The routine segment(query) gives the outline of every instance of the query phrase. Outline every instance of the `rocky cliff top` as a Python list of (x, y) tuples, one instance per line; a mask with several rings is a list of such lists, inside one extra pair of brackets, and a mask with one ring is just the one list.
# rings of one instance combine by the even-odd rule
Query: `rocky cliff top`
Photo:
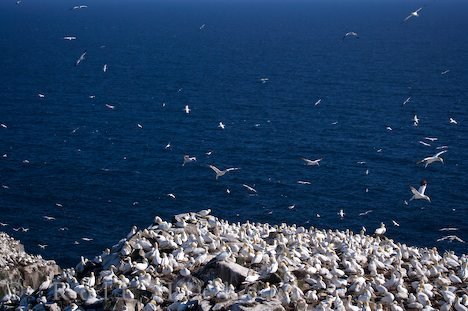
[(251, 223), (230, 223), (210, 215), (210, 209), (198, 212), (178, 215), (169, 223), (156, 216), (154, 222), (145, 229), (132, 228), (128, 235), (93, 259), (82, 258), (75, 268), (66, 270), (52, 278), (48, 277), (35, 290), (15, 300), (10, 298), (11, 303), (25, 310), (32, 307), (54, 310), (217, 310), (366, 310), (448, 309), (466, 310), (468, 303), (468, 259), (466, 255), (458, 256), (450, 251), (440, 255), (437, 249), (417, 248), (398, 243), (381, 235), (356, 234), (350, 231), (324, 230), (294, 226)]

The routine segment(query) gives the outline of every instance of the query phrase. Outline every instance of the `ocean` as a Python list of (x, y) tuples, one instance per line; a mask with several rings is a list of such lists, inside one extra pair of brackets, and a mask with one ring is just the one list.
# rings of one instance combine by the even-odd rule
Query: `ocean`
[[(467, 253), (467, 243), (438, 239), (450, 234), (468, 240), (467, 168), (463, 160), (468, 153), (467, 107), (468, 95), (468, 1), (279, 1), (275, 0), (167, 1), (21, 1), (0, 1), (0, 124), (0, 222), (7, 224), (0, 229), (25, 243), (26, 250), (56, 261), (64, 267), (75, 266), (81, 255), (93, 258), (125, 236), (134, 224), (140, 228), (150, 225), (157, 214), (169, 221), (174, 214), (210, 208), (213, 215), (234, 222), (284, 223), (359, 232), (364, 225), (370, 235), (383, 222), (387, 227), (386, 237), (411, 245)], [(414, 200), (405, 205), (412, 195), (409, 186), (417, 187), (423, 178), (428, 182), (426, 193), (432, 201)], [(417, 161), (441, 151), (440, 146), (447, 146), (443, 164), (436, 162), (426, 168)], [(217, 179), (208, 165), (240, 168)], [(319, 166), (306, 166), (301, 158), (322, 159)], [(182, 165), (184, 155), (195, 156), (198, 161)], [(421, 6), (420, 17), (404, 18)], [(86, 51), (85, 59), (76, 67), (74, 62)], [(343, 35), (354, 30), (360, 38)], [(76, 36), (76, 40), (63, 40), (64, 36)], [(451, 226), (457, 231), (438, 231)], [(419, 120), (418, 127), (413, 124), (415, 114)], [(71, 9), (76, 5), (88, 5), (80, 9)], [(248, 190), (244, 184), (254, 188), (257, 193)]]

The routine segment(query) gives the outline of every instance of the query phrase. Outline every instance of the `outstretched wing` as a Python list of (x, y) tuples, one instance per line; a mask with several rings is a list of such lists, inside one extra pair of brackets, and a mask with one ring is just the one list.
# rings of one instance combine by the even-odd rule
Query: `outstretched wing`
[(438, 152), (438, 153), (434, 155), (434, 157), (438, 157), (442, 154), (447, 152), (447, 150), (442, 150), (444, 151)]
[(410, 186), (410, 189), (413, 194), (417, 196), (421, 195), (420, 194), (414, 187)]
[(221, 170), (220, 170), (216, 167), (213, 165), (209, 165), (209, 166), (217, 175), (221, 173)]
[(227, 167), (226, 172), (235, 171), (233, 170), (238, 170), (241, 168), (228, 168)]
[(424, 184), (420, 186), (418, 192), (421, 194), (419, 195), (424, 195), (426, 188), (426, 186), (428, 185)]

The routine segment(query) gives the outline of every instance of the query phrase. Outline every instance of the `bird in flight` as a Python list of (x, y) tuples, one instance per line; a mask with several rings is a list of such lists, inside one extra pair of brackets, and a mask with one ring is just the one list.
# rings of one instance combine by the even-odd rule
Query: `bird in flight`
[(392, 220), (393, 225), (398, 227), (401, 225), (399, 223), (394, 220)]
[(415, 114), (413, 118), (413, 126), (418, 126), (419, 124), (419, 119), (416, 114)]
[(75, 66), (78, 66), (85, 58), (85, 54), (86, 56), (87, 51), (84, 51), (81, 55), (76, 61)]
[(104, 63), (103, 70), (104, 73), (107, 72), (108, 66), (109, 65), (105, 64)]
[(38, 244), (38, 245), (41, 249), (45, 249), (48, 245), (44, 244)]
[(76, 36), (66, 36), (62, 38), (65, 40), (70, 40), (68, 41), (75, 40), (76, 40)]
[(187, 163), (193, 162), (197, 160), (196, 157), (191, 157), (188, 155), (184, 155), (183, 163), (182, 166), (185, 166), (186, 162)]
[(458, 124), (458, 122), (454, 119), (451, 117), (449, 119), (450, 124)]
[(343, 40), (348, 37), (352, 37), (359, 38), (358, 34), (355, 32), (348, 32), (343, 36), (342, 40)]
[(216, 179), (217, 179), (222, 176), (223, 176), (227, 173), (231, 171), (238, 170), (241, 168), (235, 168), (235, 167), (224, 169), (226, 170), (221, 170), (213, 165), (209, 165), (209, 166), (216, 174)]
[(319, 162), (323, 159), (322, 158), (314, 160), (312, 160), (305, 158), (301, 158), (305, 163), (305, 165), (312, 166), (319, 166)]
[(323, 99), (319, 99), (315, 102), (314, 106), (316, 106), (320, 104), (322, 100)]
[(89, 7), (86, 5), (78, 5), (76, 6), (75, 6), (71, 9), (74, 10), (80, 9), (87, 8)]
[(225, 129), (225, 124), (221, 122), (220, 121), (218, 127), (222, 129)]
[(43, 216), (44, 219), (47, 220), (51, 221), (57, 219), (55, 217), (49, 216)]
[(406, 21), (412, 17), (419, 17), (419, 13), (422, 9), (422, 7), (421, 7), (415, 11), (410, 13), (411, 14), (407, 16), (404, 20), (405, 21)]
[(188, 105), (185, 105), (184, 110), (186, 114), (189, 114), (191, 110)]
[(446, 150), (442, 150), (444, 151), (439, 152), (432, 156), (428, 157), (425, 158), (418, 162), (417, 163), (417, 164), (421, 163), (425, 163), (425, 169), (430, 164), (438, 161), (442, 163), (444, 163), (443, 158), (439, 157), (444, 153), (448, 151)]
[(403, 102), (402, 106), (403, 106), (408, 103), (411, 99), (411, 97), (409, 97)]
[(421, 183), (421, 185), (417, 191), (414, 187), (410, 186), (410, 189), (413, 194), (413, 195), (410, 200), (411, 201), (414, 199), (423, 199), (428, 201), (431, 202), (430, 198), (426, 195), (425, 196), (425, 192), (427, 185), (427, 184), (426, 180), (422, 180)]
[(257, 193), (257, 190), (250, 186), (245, 184), (243, 184), (241, 185), (247, 189), (252, 192)]

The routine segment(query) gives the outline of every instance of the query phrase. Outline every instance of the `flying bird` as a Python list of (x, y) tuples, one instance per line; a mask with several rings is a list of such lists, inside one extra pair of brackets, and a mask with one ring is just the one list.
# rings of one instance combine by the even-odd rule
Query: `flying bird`
[(413, 194), (413, 195), (410, 199), (411, 202), (414, 199), (423, 199), (428, 201), (431, 202), (430, 198), (426, 195), (425, 196), (425, 192), (427, 185), (427, 184), (426, 180), (422, 180), (421, 183), (421, 185), (417, 191), (414, 187), (410, 186), (410, 189)]
[(441, 71), (441, 75), (445, 75), (446, 74), (449, 72), (450, 72), (450, 70), (446, 70), (442, 72)]
[(45, 249), (48, 245), (44, 244), (38, 244), (38, 245), (41, 249)]
[(322, 99), (318, 99), (315, 103), (314, 106), (316, 106), (320, 104)]
[(1, 127), (6, 129), (7, 127), (8, 129), (8, 126), (2, 123), (0, 125)]
[(224, 124), (221, 122), (220, 121), (218, 127), (222, 129), (225, 129), (225, 124)]
[(323, 159), (322, 158), (314, 160), (312, 160), (305, 158), (301, 158), (305, 163), (305, 165), (312, 166), (319, 166), (319, 162)]
[(89, 7), (86, 5), (78, 5), (76, 6), (75, 6), (71, 9), (74, 10), (80, 9), (87, 8)]
[(186, 114), (189, 114), (191, 110), (188, 105), (185, 105), (184, 110)]
[(393, 225), (398, 227), (401, 225), (399, 223), (394, 220), (392, 220)]
[(184, 155), (183, 162), (182, 166), (185, 166), (185, 164), (196, 161), (197, 160), (196, 157), (191, 157), (188, 155)]
[(263, 83), (267, 83), (265, 82), (269, 81), (269, 78), (260, 78), (260, 81)]
[(354, 37), (359, 38), (358, 34), (355, 32), (348, 32), (343, 36), (342, 40), (343, 40), (348, 37)]
[(207, 25), (203, 24), (198, 28), (201, 30), (203, 30), (206, 26)]
[(105, 64), (104, 63), (103, 70), (104, 73), (107, 72), (108, 66), (109, 65)]
[(76, 36), (64, 36), (63, 39), (66, 40), (70, 40), (68, 41), (75, 40), (76, 40)]
[(45, 95), (41, 93), (38, 93), (38, 97), (43, 98), (45, 97)]
[(78, 66), (85, 58), (85, 54), (86, 56), (87, 51), (84, 51), (81, 55), (76, 61), (75, 66)]
[(224, 169), (226, 170), (221, 170), (213, 165), (209, 165), (209, 166), (216, 174), (216, 179), (217, 179), (222, 176), (223, 176), (227, 173), (231, 171), (238, 170), (241, 168), (235, 168), (235, 167)]
[(415, 114), (413, 118), (413, 124), (414, 126), (418, 126), (419, 124), (419, 120), (416, 114)]
[(44, 219), (47, 220), (51, 221), (57, 219), (55, 217), (49, 216), (43, 216)]
[(106, 107), (110, 109), (114, 109), (116, 107), (114, 105), (106, 104), (105, 105)]
[(257, 193), (257, 190), (250, 186), (246, 184), (243, 184), (241, 185), (247, 189), (252, 192)]
[(430, 144), (423, 141), (419, 141), (419, 143), (425, 146), (430, 147), (431, 145)]
[(449, 119), (450, 124), (458, 124), (458, 122), (454, 119), (451, 117)]
[(440, 157), (442, 154), (447, 152), (447, 150), (442, 150), (444, 151), (439, 152), (432, 156), (427, 157), (423, 159), (422, 160), (417, 162), (417, 164), (424, 163), (425, 163), (425, 167), (426, 169), (428, 165), (435, 162), (440, 162), (443, 164), (444, 162), (442, 157)]
[(411, 99), (411, 97), (409, 97), (403, 102), (402, 106), (403, 106), (408, 103)]
[(175, 194), (171, 193), (170, 193), (166, 195), (172, 198), (172, 199), (176, 199), (176, 198)]
[(449, 240), (450, 242), (457, 241), (461, 243), (465, 243), (466, 242), (457, 236), (455, 235), (447, 235), (449, 236), (445, 236), (441, 238), (437, 239), (437, 243), (438, 242), (446, 240)]
[(421, 7), (415, 11), (410, 13), (411, 14), (407, 16), (404, 20), (405, 21), (406, 21), (412, 17), (419, 17), (419, 13), (422, 9), (422, 7)]

